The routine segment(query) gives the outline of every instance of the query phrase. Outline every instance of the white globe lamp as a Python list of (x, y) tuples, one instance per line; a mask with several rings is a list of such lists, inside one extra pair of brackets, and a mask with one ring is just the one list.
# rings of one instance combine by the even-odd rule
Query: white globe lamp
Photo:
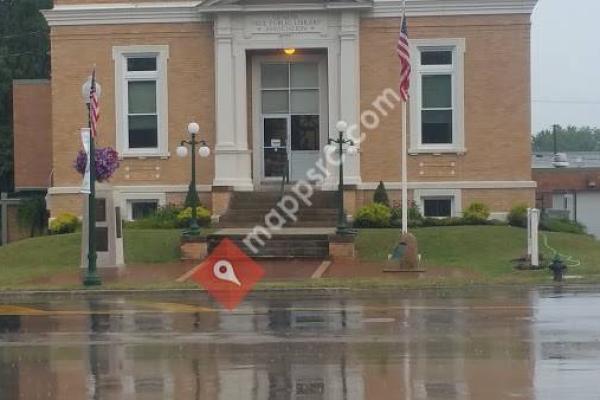
[(192, 122), (188, 124), (188, 132), (191, 136), (192, 135), (198, 134), (200, 129), (199, 124), (195, 122)]
[(200, 157), (205, 158), (209, 157), (211, 152), (209, 147), (205, 145), (203, 145), (198, 149), (198, 153)]
[(188, 153), (188, 151), (187, 147), (183, 146), (178, 146), (176, 150), (176, 153), (178, 157), (183, 158), (187, 157)]

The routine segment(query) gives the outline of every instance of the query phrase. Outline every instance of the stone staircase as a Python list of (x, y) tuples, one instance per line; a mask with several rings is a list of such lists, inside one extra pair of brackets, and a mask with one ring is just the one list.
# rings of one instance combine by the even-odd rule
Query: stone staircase
[[(277, 204), (281, 197), (279, 192), (235, 192), (232, 197), (228, 210), (225, 214), (221, 216), (217, 226), (223, 228), (249, 228), (259, 225), (265, 225), (265, 217)], [(298, 213), (296, 213), (297, 220), (296, 222), (289, 220), (284, 226), (296, 228), (305, 227), (335, 227), (337, 219), (336, 198), (336, 192), (328, 192), (316, 191), (311, 198), (312, 206), (309, 207), (300, 201), (298, 201), (300, 206)], [(284, 212), (280, 212), (281, 216), (285, 216)]]
[[(307, 206), (298, 200), (300, 207), (296, 214), (297, 222), (291, 221), (288, 217), (283, 229), (272, 232), (272, 237), (265, 240), (265, 246), (258, 246), (258, 253), (253, 253), (242, 241), (255, 226), (265, 226), (265, 216), (274, 209), (281, 198), (280, 192), (275, 191), (267, 192), (235, 192), (230, 202), (229, 209), (225, 214), (221, 216), (217, 225), (221, 229), (208, 236), (208, 252), (212, 251), (225, 236), (233, 241), (248, 254), (255, 258), (326, 258), (329, 254), (329, 237), (334, 233), (337, 219), (336, 198), (336, 193), (316, 191), (311, 198), (312, 206)], [(279, 211), (280, 215), (285, 216), (283, 212)]]
[(286, 228), (280, 231), (274, 233), (270, 239), (264, 238), (264, 246), (260, 246), (253, 242), (253, 247), (258, 250), (255, 254), (252, 249), (245, 245), (244, 240), (251, 229), (245, 228), (226, 228), (213, 233), (208, 236), (208, 253), (212, 252), (215, 247), (225, 238), (232, 240), (236, 245), (253, 258), (317, 258), (322, 259), (328, 257), (329, 253), (329, 236), (335, 232), (335, 228)]

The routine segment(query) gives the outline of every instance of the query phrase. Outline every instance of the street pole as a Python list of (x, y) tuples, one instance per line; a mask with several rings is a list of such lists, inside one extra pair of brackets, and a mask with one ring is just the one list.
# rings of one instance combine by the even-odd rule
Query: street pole
[[(101, 281), (100, 277), (97, 273), (96, 229), (96, 204), (95, 197), (96, 193), (95, 189), (96, 173), (95, 150), (95, 138), (90, 134), (89, 162), (90, 164), (90, 192), (88, 198), (88, 267), (83, 282), (84, 286), (94, 286), (101, 285)], [(90, 102), (87, 103), (88, 115), (88, 126), (91, 134), (91, 127)]]
[(557, 125), (553, 125), (553, 145), (554, 155), (557, 155), (558, 151), (557, 138)]
[(192, 209), (191, 212), (191, 218), (188, 231), (184, 232), (184, 235), (192, 237), (200, 235), (200, 228), (198, 221), (197, 209), (199, 205), (199, 199), (196, 184), (196, 149), (197, 145), (200, 145), (198, 153), (203, 158), (210, 156), (210, 150), (204, 140), (197, 140), (196, 137), (200, 129), (199, 125), (194, 122), (188, 123), (188, 133), (190, 136), (190, 140), (182, 140), (176, 151), (178, 157), (185, 158), (188, 154), (187, 146), (190, 146), (191, 150), (191, 179), (188, 190), (186, 201)]
[(190, 143), (192, 151), (191, 152), (191, 183), (190, 188), (192, 196), (192, 217), (190, 223), (190, 235), (195, 236), (199, 235), (199, 226), (197, 220), (197, 216), (198, 198), (196, 184), (196, 169), (195, 152), (197, 142), (196, 141), (196, 134), (192, 133), (191, 136), (191, 143)]
[[(343, 151), (343, 144), (349, 144), (348, 153), (354, 155), (357, 151), (352, 140), (344, 139), (344, 133), (347, 128), (347, 123), (343, 121), (339, 121), (336, 126), (338, 133), (337, 139), (328, 138), (328, 145), (334, 143), (338, 145), (337, 149), (339, 158), (339, 172), (338, 193), (338, 197), (337, 201), (338, 205), (337, 221), (336, 234), (341, 235), (350, 235), (355, 233), (354, 231), (348, 228), (347, 219), (344, 207), (344, 190)], [(336, 150), (332, 149), (332, 153)]]
[(338, 197), (338, 222), (336, 231), (340, 234), (345, 234), (347, 231), (347, 222), (344, 207), (344, 182), (343, 159), (343, 147), (344, 141), (343, 137), (343, 133), (340, 129), (338, 137), (339, 167)]

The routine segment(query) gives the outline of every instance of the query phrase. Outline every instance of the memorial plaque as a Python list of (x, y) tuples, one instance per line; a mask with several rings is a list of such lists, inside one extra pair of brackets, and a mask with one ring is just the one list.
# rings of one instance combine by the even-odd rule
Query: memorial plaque
[(123, 238), (122, 237), (122, 225), (121, 212), (121, 208), (119, 207), (115, 207), (116, 225), (116, 235), (117, 239)]
[(108, 234), (109, 232), (108, 227), (96, 227), (96, 251), (101, 252), (108, 252), (109, 248), (108, 243)]
[(106, 222), (106, 199), (102, 198), (96, 198), (96, 222)]

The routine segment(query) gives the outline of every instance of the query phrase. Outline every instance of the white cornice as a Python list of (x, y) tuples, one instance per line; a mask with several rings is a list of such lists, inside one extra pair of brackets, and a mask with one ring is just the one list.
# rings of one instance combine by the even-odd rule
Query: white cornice
[[(285, 10), (305, 11), (354, 9), (358, 11), (364, 10), (367, 17), (393, 17), (400, 16), (402, 11), (402, 0), (376, 0), (372, 3), (365, 1), (359, 1), (312, 3), (284, 4), (278, 3), (248, 6), (235, 4), (223, 5), (219, 2), (207, 3), (197, 0), (196, 1), (156, 2), (132, 2), (70, 5), (57, 5), (52, 9), (42, 11), (50, 26), (104, 25), (111, 24), (164, 23), (200, 22), (210, 19), (210, 14), (221, 12), (272, 12)], [(412, 16), (480, 15), (487, 14), (528, 14), (532, 12), (538, 0), (407, 0), (407, 15)]]
[[(407, 16), (440, 16), (463, 15), (531, 14), (538, 0), (407, 0)], [(402, 5), (404, 3), (400, 0), (379, 0), (375, 2), (373, 9), (367, 15), (370, 17), (397, 17), (402, 15)]]
[(132, 2), (126, 3), (94, 4), (70, 5), (59, 5), (49, 10), (42, 11), (47, 21), (49, 26), (103, 25), (114, 24), (159, 23), (174, 23), (197, 22), (206, 20), (206, 15), (198, 12), (197, 8), (202, 1), (182, 1), (180, 2), (154, 2), (136, 3)]
[[(537, 183), (534, 181), (435, 181), (431, 182), (408, 182), (408, 189), (528, 189), (537, 187)], [(364, 182), (358, 185), (358, 189), (369, 190), (374, 190), (378, 186), (379, 182)], [(400, 182), (384, 182), (387, 189), (402, 189), (402, 183)]]

